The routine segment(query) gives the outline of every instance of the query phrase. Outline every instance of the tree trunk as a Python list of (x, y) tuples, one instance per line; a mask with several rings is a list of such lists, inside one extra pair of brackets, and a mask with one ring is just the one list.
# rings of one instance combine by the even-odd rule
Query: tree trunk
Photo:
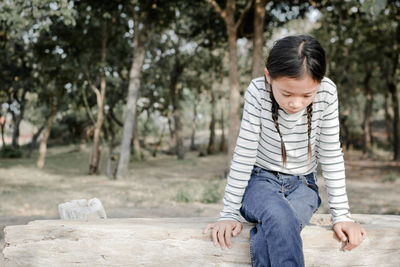
[(364, 82), (364, 86), (366, 102), (365, 105), (364, 110), (363, 131), (364, 140), (363, 145), (363, 155), (366, 156), (371, 156), (372, 151), (371, 148), (370, 128), (371, 124), (371, 118), (372, 108), (373, 98), (370, 85), (371, 72), (369, 71), (368, 71), (365, 77)]
[[(400, 158), (400, 111), (398, 95), (397, 90), (398, 68), (399, 60), (400, 24), (399, 16), (395, 16), (397, 24), (396, 30), (396, 34), (393, 39), (392, 53), (388, 53), (387, 56), (391, 64), (383, 64), (382, 68), (385, 78), (388, 90), (391, 96), (391, 101), (393, 113), (392, 139), (393, 149), (393, 159), (398, 161)], [(396, 9), (394, 2), (392, 7)]]
[(399, 106), (399, 100), (398, 100), (396, 84), (392, 81), (387, 80), (387, 82), (390, 94), (391, 94), (392, 106), (393, 111), (394, 115), (393, 120), (393, 125), (392, 129), (393, 133), (392, 135), (393, 141), (393, 159), (396, 160), (400, 160), (400, 146), (399, 133), (400, 129)]
[(179, 104), (179, 98), (177, 90), (177, 84), (175, 83), (171, 85), (170, 90), (173, 106), (174, 130), (175, 148), (175, 152), (177, 156), (180, 160), (184, 159), (183, 135), (181, 119), (181, 112)]
[(239, 131), (240, 115), (239, 113), (240, 109), (240, 98), (238, 76), (237, 44), (237, 30), (244, 18), (246, 14), (251, 8), (252, 1), (247, 1), (247, 5), (240, 15), (239, 19), (235, 21), (236, 4), (236, 0), (227, 0), (225, 10), (222, 10), (215, 0), (208, 0), (214, 7), (224, 20), (226, 25), (228, 38), (229, 64), (229, 80), (230, 96), (229, 100), (230, 104), (229, 111), (229, 123), (228, 144), (228, 148), (227, 169), (230, 165)]
[(33, 136), (30, 144), (29, 144), (27, 156), (29, 158), (31, 158), (32, 152), (35, 146), (36, 146), (37, 140), (41, 133), (44, 129), (46, 125), (47, 124), (43, 124), (37, 131)]
[(4, 130), (6, 123), (6, 115), (1, 115), (0, 118), (0, 125), (1, 131), (2, 145), (3, 149), (6, 145), (4, 135)]
[(157, 153), (162, 143), (162, 141), (164, 134), (165, 130), (165, 126), (163, 126), (158, 142), (155, 144), (154, 149), (152, 155), (154, 157), (158, 156), (157, 155)]
[(13, 124), (12, 141), (12, 146), (13, 148), (17, 148), (19, 147), (19, 143), (18, 141), (20, 133), (19, 128), (21, 120), (21, 116), (16, 115), (15, 112), (11, 112), (12, 116)]
[(264, 42), (263, 41), (263, 33), (264, 23), (265, 11), (265, 7), (267, 3), (267, 0), (255, 0), (254, 13), (254, 26), (253, 45), (253, 49), (252, 72), (252, 79), (264, 75), (264, 70), (265, 66), (264, 62), (263, 49)]
[(229, 83), (230, 87), (229, 110), (229, 122), (228, 145), (228, 162), (227, 166), (229, 166), (232, 159), (237, 137), (238, 137), (240, 116), (239, 114), (240, 106), (240, 98), (238, 78), (237, 53), (237, 45), (236, 43), (237, 39), (236, 28), (233, 28), (233, 13), (232, 18), (230, 23), (228, 25), (228, 35), (229, 57)]
[(122, 140), (120, 148), (120, 155), (116, 175), (116, 179), (121, 179), (126, 175), (130, 159), (131, 138), (132, 138), (133, 129), (135, 122), (138, 92), (140, 87), (140, 78), (146, 50), (145, 44), (148, 36), (148, 32), (149, 25), (146, 23), (140, 31), (139, 24), (138, 14), (135, 13), (135, 33), (137, 33), (134, 42), (135, 51), (130, 73), (130, 77), (127, 100), (127, 105), (125, 113), (125, 119), (124, 123)]
[[(210, 91), (211, 95), (211, 102), (210, 100), (211, 108), (211, 119), (209, 127), (210, 133), (208, 146), (207, 150), (207, 154), (211, 155), (216, 153), (215, 144), (215, 120), (216, 122), (215, 115), (215, 108), (216, 104), (215, 97), (215, 85), (213, 82)], [(211, 79), (213, 81), (215, 80), (215, 74), (213, 71)]]
[[(177, 156), (180, 160), (184, 159), (184, 147), (183, 132), (181, 118), (181, 110), (179, 97), (178, 80), (183, 71), (184, 65), (185, 64), (181, 64), (179, 57), (179, 44), (175, 50), (175, 60), (173, 68), (171, 72), (170, 85), (170, 94), (173, 110), (174, 126), (175, 152)], [(178, 40), (178, 44), (180, 43)]]
[[(133, 151), (133, 154), (137, 160), (141, 160), (142, 158), (141, 149), (139, 140), (138, 129), (137, 127), (138, 123), (138, 113), (136, 109), (134, 124), (132, 136), (132, 141), (131, 143)], [(146, 126), (146, 123), (145, 124)]]
[(391, 107), (390, 105), (389, 94), (387, 91), (385, 94), (384, 111), (385, 109), (385, 125), (387, 140), (387, 141), (390, 145), (392, 142), (392, 130), (391, 132), (392, 124), (392, 117), (389, 110)]
[(98, 173), (99, 169), (99, 164), (101, 152), (100, 150), (101, 136), (100, 138), (101, 133), (101, 129), (103, 124), (104, 118), (104, 105), (106, 85), (104, 73), (101, 76), (101, 88), (100, 95), (97, 96), (97, 101), (98, 109), (97, 120), (95, 126), (94, 133), (92, 150), (89, 168), (89, 174), (94, 174)]
[[(397, 78), (396, 74), (397, 72), (397, 68), (399, 61), (399, 53), (395, 53), (391, 58), (392, 61), (390, 65), (390, 70), (386, 64), (383, 69), (389, 94), (390, 92), (393, 114), (392, 138), (393, 148), (393, 160), (400, 160), (400, 132), (399, 134), (400, 128), (400, 113), (399, 101), (397, 93), (397, 83), (396, 85)], [(400, 25), (397, 28), (397, 35), (395, 40), (398, 40), (400, 37)], [(398, 44), (396, 41), (393, 47), (393, 51), (398, 51)]]
[(227, 148), (225, 134), (225, 122), (224, 118), (225, 114), (224, 115), (225, 107), (225, 97), (223, 87), (223, 80), (222, 80), (220, 88), (221, 109), (220, 112), (220, 120), (221, 134), (220, 149), (219, 147), (220, 152), (226, 153), (227, 152)]
[[(368, 131), (370, 142), (370, 146), (373, 147), (375, 143), (375, 139), (373, 133), (374, 132), (373, 125), (373, 117), (371, 114), (371, 117), (369, 121), (369, 133)], [(372, 114), (373, 108), (373, 95), (372, 95), (371, 112)]]
[[(232, 238), (232, 249), (222, 250), (219, 246), (215, 247), (212, 243), (212, 230), (203, 235), (202, 230), (210, 223), (215, 222), (215, 218), (193, 217), (191, 218), (140, 218), (77, 220), (37, 220), (24, 225), (16, 225), (6, 226), (4, 230), (5, 238), (3, 253), (7, 266), (128, 266), (251, 266), (251, 258), (249, 250), (250, 230), (255, 225), (244, 221), (242, 233)], [(337, 267), (352, 266), (377, 266), (381, 267), (394, 266), (400, 266), (399, 248), (400, 244), (400, 215), (390, 215), (352, 214), (353, 218), (363, 226), (368, 233), (364, 241), (354, 250), (345, 252), (341, 249), (345, 243), (338, 240), (330, 225), (330, 214), (316, 214), (312, 217), (310, 225), (306, 226), (301, 233), (302, 244), (306, 266), (333, 266)]]
[(47, 127), (45, 131), (45, 133), (40, 143), (39, 150), (39, 156), (37, 162), (37, 167), (41, 169), (44, 167), (46, 154), (47, 148), (47, 142), (50, 135), (51, 128), (56, 114), (57, 108), (53, 101), (53, 97), (51, 94), (49, 104), (50, 105), (51, 113), (47, 123)]
[(197, 93), (193, 104), (193, 114), (191, 132), (191, 136), (190, 149), (191, 151), (195, 151), (196, 150), (195, 139), (196, 129), (197, 111), (197, 107), (199, 99), (197, 95)]
[[(143, 131), (142, 140), (140, 143), (142, 145), (140, 146), (146, 148), (146, 143), (147, 134), (151, 133), (148, 131), (147, 131), (149, 123), (150, 123), (151, 115), (151, 114), (149, 110), (150, 109), (146, 109), (146, 119), (143, 125), (143, 126), (145, 130)], [(139, 136), (138, 139), (139, 141)]]
[(112, 179), (115, 178), (115, 173), (113, 172), (117, 169), (112, 167), (112, 162), (116, 160), (113, 152), (114, 150), (115, 132), (113, 126), (112, 119), (111, 121), (110, 116), (107, 116), (105, 122), (107, 122), (107, 124), (105, 125), (108, 129), (107, 134), (108, 132), (108, 157), (107, 162), (106, 175), (110, 178)]
[(168, 123), (168, 127), (170, 135), (169, 144), (169, 150), (171, 154), (174, 154), (176, 141), (175, 140), (175, 131), (172, 124), (172, 115), (169, 111), (168, 113), (168, 119), (167, 117)]
[(349, 149), (350, 139), (350, 135), (348, 123), (348, 120), (350, 112), (349, 110), (346, 110), (340, 114), (340, 128), (343, 133), (344, 141), (344, 150), (348, 151)]
[(9, 110), (11, 113), (14, 126), (12, 136), (12, 147), (14, 148), (18, 148), (19, 144), (18, 140), (20, 135), (20, 129), (19, 131), (20, 124), (24, 116), (25, 106), (25, 101), (26, 101), (25, 97), (28, 90), (24, 86), (23, 91), (23, 92), (20, 99), (18, 99), (18, 96), (15, 96), (15, 99), (18, 103), (20, 107), (19, 114), (20, 115), (15, 114), (15, 112), (9, 108)]
[[(101, 136), (101, 129), (103, 124), (104, 118), (104, 107), (106, 88), (106, 81), (105, 72), (104, 68), (106, 63), (106, 52), (108, 35), (107, 32), (107, 24), (105, 24), (103, 28), (102, 52), (101, 59), (102, 70), (101, 71), (100, 92), (92, 83), (91, 86), (96, 95), (97, 99), (98, 110), (97, 119), (95, 126), (92, 150), (89, 168), (89, 174), (97, 174), (99, 171), (100, 153), (101, 155), (100, 147), (101, 139), (100, 134)], [(89, 73), (86, 74), (89, 75)]]

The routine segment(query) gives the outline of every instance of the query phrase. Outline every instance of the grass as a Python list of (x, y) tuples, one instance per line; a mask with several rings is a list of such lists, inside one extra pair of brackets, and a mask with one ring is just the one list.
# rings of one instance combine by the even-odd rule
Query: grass
[[(102, 151), (99, 175), (88, 175), (90, 148), (83, 151), (78, 151), (77, 146), (49, 147), (44, 170), (37, 169), (35, 165), (37, 153), (32, 154), (32, 158), (0, 159), (0, 213), (4, 216), (58, 216), (57, 204), (76, 199), (97, 197), (101, 200), (107, 212), (124, 210), (124, 214), (129, 214), (132, 210), (132, 216), (146, 216), (159, 206), (154, 216), (195, 216), (199, 214), (203, 216), (216, 216), (222, 207), (222, 201), (226, 180), (218, 178), (225, 169), (226, 159), (225, 155), (198, 157), (198, 152), (188, 152), (183, 160), (178, 160), (175, 156), (160, 154), (155, 158), (147, 157), (145, 161), (136, 161), (130, 162), (128, 174), (126, 178), (118, 180), (112, 180), (105, 176), (107, 150)], [(369, 159), (363, 159), (353, 151), (348, 151), (346, 155), (349, 159), (347, 163), (348, 176), (347, 183), (348, 193), (353, 213), (376, 212), (391, 212), (397, 214), (399, 210), (393, 202), (393, 198), (398, 195), (395, 191), (400, 180), (400, 170), (398, 165), (389, 160)], [(330, 212), (326, 204), (326, 195), (323, 204), (319, 211), (325, 213)], [(320, 183), (323, 192), (322, 177)]]
[(194, 199), (192, 195), (187, 188), (180, 188), (176, 194), (175, 199), (175, 201), (183, 203), (189, 203), (194, 201)]
[(201, 202), (207, 204), (213, 203), (217, 203), (221, 200), (223, 196), (223, 192), (221, 190), (221, 183), (217, 181), (205, 186), (204, 188), (202, 197)]
[(381, 181), (381, 182), (385, 183), (388, 182), (392, 183), (396, 181), (399, 177), (399, 174), (394, 172), (390, 172), (390, 173), (383, 177)]

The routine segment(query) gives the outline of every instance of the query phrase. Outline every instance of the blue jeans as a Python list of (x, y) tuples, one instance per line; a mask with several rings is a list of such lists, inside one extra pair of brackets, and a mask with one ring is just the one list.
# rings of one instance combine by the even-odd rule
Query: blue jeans
[(300, 232), (309, 222), (312, 216), (320, 206), (321, 200), (315, 180), (315, 173), (297, 176), (280, 173), (276, 173), (254, 166), (248, 185), (243, 196), (242, 205), (240, 211), (242, 216), (248, 221), (257, 224), (250, 231), (250, 250), (252, 266), (268, 266), (279, 267), (296, 266), (294, 267), (304, 266), (304, 259)]

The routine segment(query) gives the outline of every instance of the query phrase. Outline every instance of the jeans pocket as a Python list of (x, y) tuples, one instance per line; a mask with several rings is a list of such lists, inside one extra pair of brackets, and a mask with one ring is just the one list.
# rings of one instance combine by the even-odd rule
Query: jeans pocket
[(256, 175), (256, 176), (259, 175), (261, 168), (257, 166), (254, 166), (251, 173), (251, 176)]
[(317, 184), (316, 183), (315, 179), (311, 176), (305, 176), (303, 180), (306, 185), (316, 193), (318, 199), (317, 200), (317, 204), (315, 208), (314, 209), (313, 213), (315, 213), (321, 205), (322, 201), (319, 195), (319, 189)]
[(304, 183), (305, 181), (306, 185), (316, 192), (318, 195), (318, 185), (316, 183), (314, 178), (309, 176), (305, 176)]

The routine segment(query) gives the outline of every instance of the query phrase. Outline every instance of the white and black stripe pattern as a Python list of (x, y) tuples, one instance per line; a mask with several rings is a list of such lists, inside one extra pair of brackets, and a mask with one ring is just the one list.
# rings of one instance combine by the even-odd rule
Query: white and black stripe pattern
[(308, 129), (306, 109), (295, 114), (289, 114), (280, 108), (278, 120), (282, 137), (286, 147), (287, 159), (286, 166), (283, 168), (280, 137), (274, 125), (271, 114), (270, 87), (265, 88), (264, 76), (252, 80), (245, 93), (243, 113), (240, 130), (233, 157), (223, 200), (224, 204), (219, 220), (227, 220), (232, 219), (240, 221), (240, 209), (243, 195), (254, 165), (267, 169), (295, 175), (305, 175), (315, 171), (319, 162), (321, 167), (326, 189), (328, 193), (328, 200), (332, 215), (333, 224), (340, 221), (353, 221), (350, 214), (346, 191), (344, 162), (339, 137), (339, 131), (338, 102), (336, 86), (327, 76), (322, 80), (313, 104), (312, 125), (310, 139), (312, 155), (310, 162), (308, 158)]

